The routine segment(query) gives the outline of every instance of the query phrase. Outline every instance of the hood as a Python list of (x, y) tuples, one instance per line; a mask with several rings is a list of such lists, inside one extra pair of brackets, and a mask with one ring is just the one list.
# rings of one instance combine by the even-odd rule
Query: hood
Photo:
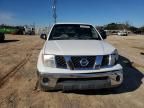
[(55, 40), (57, 41), (53, 40), (55, 41), (48, 41), (45, 43), (44, 52), (46, 54), (62, 55), (102, 55), (111, 54), (114, 50), (115, 48), (106, 42), (102, 40)]

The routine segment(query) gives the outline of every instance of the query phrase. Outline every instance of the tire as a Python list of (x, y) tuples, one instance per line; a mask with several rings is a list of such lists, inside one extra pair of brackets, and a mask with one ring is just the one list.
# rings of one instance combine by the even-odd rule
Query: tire
[(3, 36), (1, 39), (0, 37), (0, 42), (3, 42), (5, 38)]
[(2, 33), (0, 33), (0, 42), (3, 42), (5, 38), (5, 35)]

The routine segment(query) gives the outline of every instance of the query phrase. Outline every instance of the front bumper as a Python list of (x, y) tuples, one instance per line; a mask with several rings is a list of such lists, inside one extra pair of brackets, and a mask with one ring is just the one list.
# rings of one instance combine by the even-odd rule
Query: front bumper
[(102, 68), (94, 70), (74, 70), (66, 69), (52, 68), (44, 66), (42, 61), (41, 56), (42, 50), (41, 52), (38, 60), (37, 67), (38, 71), (37, 72), (39, 81), (41, 86), (45, 88), (45, 87), (49, 88), (60, 89), (71, 89), (69, 90), (78, 89), (82, 90), (85, 89), (94, 89), (109, 88), (118, 86), (122, 84), (123, 80), (123, 69), (121, 65), (119, 64), (114, 65), (116, 66)]
[(40, 73), (38, 70), (38, 75), (40, 82), (41, 85), (45, 87), (48, 87), (58, 89), (68, 89), (73, 90), (77, 89), (81, 90), (86, 89), (96, 89), (109, 88), (119, 86), (123, 81), (123, 70), (121, 69), (119, 70), (108, 71), (102, 72), (85, 73)]

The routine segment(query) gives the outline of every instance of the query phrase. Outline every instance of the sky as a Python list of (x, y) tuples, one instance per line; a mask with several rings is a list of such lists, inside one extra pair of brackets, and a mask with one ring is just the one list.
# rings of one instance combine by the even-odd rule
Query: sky
[[(130, 24), (138, 27), (143, 26), (144, 26), (144, 0), (57, 0), (57, 22), (74, 22), (89, 23), (95, 25), (104, 25), (112, 22), (121, 23), (129, 22)], [(52, 12), (52, 0), (0, 0), (0, 24), (22, 25), (27, 24), (35, 24), (39, 26), (47, 26), (53, 23)]]

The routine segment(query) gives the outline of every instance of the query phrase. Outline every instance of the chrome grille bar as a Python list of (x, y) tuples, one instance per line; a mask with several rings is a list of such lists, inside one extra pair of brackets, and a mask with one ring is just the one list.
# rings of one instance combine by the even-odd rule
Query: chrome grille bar
[(100, 67), (102, 63), (103, 57), (102, 55), (98, 55), (97, 57), (96, 55), (95, 63), (93, 69), (101, 68)]
[(74, 70), (74, 66), (71, 60), (71, 56), (64, 56), (64, 58), (66, 62), (67, 68), (71, 70)]

